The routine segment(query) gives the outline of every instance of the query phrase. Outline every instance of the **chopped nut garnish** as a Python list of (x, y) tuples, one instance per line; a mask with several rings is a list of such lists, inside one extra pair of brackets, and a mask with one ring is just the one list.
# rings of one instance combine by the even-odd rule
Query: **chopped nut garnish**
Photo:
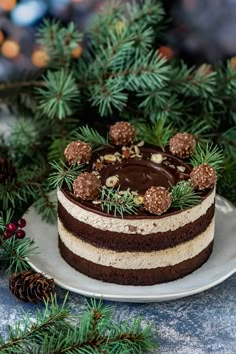
[(106, 183), (105, 183), (107, 187), (111, 188), (117, 186), (119, 183), (119, 176), (111, 176), (106, 179)]
[(101, 163), (103, 162), (96, 162), (95, 165), (95, 169), (99, 171), (103, 169), (102, 168), (105, 166)]
[(123, 150), (122, 152), (122, 156), (125, 158), (129, 158), (130, 156), (130, 151), (126, 149), (127, 150)]
[(106, 163), (112, 163), (116, 162), (117, 159), (115, 155), (113, 154), (106, 154), (105, 156), (104, 154), (104, 159)]
[(139, 150), (138, 146), (134, 146), (134, 150), (136, 155), (140, 155), (140, 148)]
[(155, 163), (159, 164), (162, 163), (163, 159), (162, 154), (153, 154), (152, 153), (151, 158), (150, 160)]
[(91, 202), (93, 203), (92, 204), (98, 205), (102, 203), (101, 202), (100, 200), (95, 200)]
[(140, 147), (144, 146), (144, 141), (139, 141), (141, 142), (137, 143), (137, 146)]
[(143, 204), (144, 199), (143, 196), (139, 195), (134, 198), (134, 202), (136, 205), (140, 205)]
[(185, 172), (186, 168), (183, 166), (177, 166), (177, 170), (181, 172)]

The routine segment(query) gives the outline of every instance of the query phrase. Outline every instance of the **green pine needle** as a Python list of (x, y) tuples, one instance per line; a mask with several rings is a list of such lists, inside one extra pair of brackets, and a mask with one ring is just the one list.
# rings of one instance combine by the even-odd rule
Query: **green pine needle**
[(44, 78), (45, 82), (45, 86), (42, 88), (37, 88), (36, 91), (39, 97), (39, 107), (43, 112), (47, 116), (52, 119), (55, 118), (63, 119), (73, 114), (78, 106), (79, 102), (79, 90), (77, 86), (74, 78), (72, 72), (68, 72), (64, 70), (61, 70), (56, 72), (48, 72)]
[(197, 166), (205, 163), (210, 165), (219, 173), (223, 167), (224, 157), (222, 152), (218, 147), (213, 145), (214, 144), (209, 143), (204, 148), (199, 144), (197, 144), (197, 146), (191, 158), (191, 163), (193, 166)]
[(108, 137), (104, 137), (98, 133), (99, 132), (92, 128), (91, 128), (87, 125), (79, 128), (79, 132), (75, 134), (75, 139), (73, 140), (82, 140), (82, 141), (87, 143), (94, 149), (103, 149), (101, 148), (112, 146), (109, 144)]
[(199, 195), (195, 193), (194, 189), (191, 183), (191, 181), (181, 181), (174, 186), (173, 187), (171, 191), (172, 203), (171, 205), (173, 208), (184, 209), (192, 207), (195, 205), (199, 204), (201, 199)]
[(117, 189), (112, 188), (108, 188), (104, 185), (101, 190), (101, 206), (102, 210), (107, 210), (105, 211), (109, 214), (113, 212), (114, 216), (120, 215), (123, 219), (124, 213), (133, 214), (137, 214), (138, 209), (138, 205), (136, 204), (135, 203), (134, 198), (135, 200), (135, 195), (131, 193), (130, 189), (127, 189), (121, 196), (120, 191), (120, 187), (116, 188)]
[(49, 186), (52, 188), (57, 188), (61, 189), (64, 183), (65, 183), (70, 191), (72, 191), (72, 187), (73, 183), (76, 178), (83, 170), (84, 166), (82, 165), (74, 164), (70, 166), (68, 166), (62, 161), (58, 162), (60, 163), (54, 161), (50, 163), (50, 164), (55, 172), (51, 173), (49, 178), (48, 179)]
[(0, 334), (0, 350), (1, 354), (21, 353), (30, 354), (57, 354), (82, 353), (80, 354), (118, 353), (122, 354), (129, 353), (142, 353), (153, 350), (157, 348), (157, 344), (153, 339), (153, 334), (150, 326), (142, 327), (140, 319), (125, 322), (115, 323), (112, 318), (113, 314), (110, 306), (105, 305), (100, 301), (91, 300), (87, 302), (82, 314), (79, 318), (72, 313), (72, 309), (66, 304), (67, 296), (61, 306), (58, 305), (56, 296), (51, 296), (51, 302), (45, 302), (45, 308), (36, 310), (36, 318), (32, 320), (27, 312), (21, 322), (17, 322), (14, 326), (9, 328), (7, 339), (3, 338)]
[(66, 28), (56, 20), (49, 20), (45, 19), (43, 22), (42, 26), (39, 27), (38, 34), (38, 41), (41, 46), (47, 51), (50, 57), (48, 64), (49, 68), (58, 69), (68, 67), (72, 64), (73, 60), (71, 53), (82, 41), (83, 35), (79, 33), (76, 27), (76, 23), (70, 22)]
[(161, 118), (153, 125), (155, 126), (150, 126), (143, 122), (134, 124), (136, 125), (138, 133), (138, 139), (145, 141), (146, 143), (155, 145), (160, 146), (163, 150), (166, 145), (168, 145), (170, 139), (174, 134), (174, 130), (172, 126), (172, 124), (167, 124), (166, 119), (167, 118)]

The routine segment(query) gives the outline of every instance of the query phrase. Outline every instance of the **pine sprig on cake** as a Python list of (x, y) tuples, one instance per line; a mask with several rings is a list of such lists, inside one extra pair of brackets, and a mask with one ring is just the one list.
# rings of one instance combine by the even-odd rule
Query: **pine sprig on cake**
[(112, 146), (109, 144), (108, 137), (103, 137), (99, 132), (92, 128), (91, 128), (87, 125), (85, 126), (80, 127), (78, 133), (75, 134), (75, 138), (89, 144), (93, 149), (100, 149), (102, 148)]
[(149, 125), (144, 122), (137, 123), (135, 124), (138, 135), (138, 139), (143, 141), (149, 144), (153, 144), (154, 145), (159, 146), (164, 150), (165, 146), (168, 145), (170, 139), (173, 135), (174, 134), (174, 130), (171, 123), (168, 124), (165, 118), (160, 118), (153, 126)]
[(191, 182), (192, 181), (181, 181), (174, 186), (173, 187), (171, 191), (172, 202), (171, 207), (179, 209), (184, 209), (192, 207), (195, 205), (199, 204), (201, 199), (199, 195), (195, 193), (194, 188)]
[(52, 167), (55, 172), (52, 172), (48, 180), (49, 184), (52, 188), (61, 188), (64, 183), (65, 183), (69, 190), (72, 191), (73, 182), (80, 173), (83, 172), (84, 167), (83, 165), (73, 164), (69, 166), (67, 165), (62, 161), (58, 162), (52, 162), (50, 163)]
[(109, 214), (113, 212), (114, 216), (120, 215), (123, 219), (124, 213), (133, 214), (137, 214), (138, 205), (136, 201), (135, 203), (135, 198), (137, 198), (136, 194), (131, 193), (130, 189), (128, 189), (124, 192), (120, 191), (120, 187), (116, 188), (108, 188), (104, 185), (101, 190), (101, 206), (102, 210), (104, 210)]
[(208, 164), (214, 168), (216, 172), (220, 172), (223, 166), (224, 161), (224, 157), (222, 152), (218, 147), (213, 145), (214, 144), (208, 144), (204, 147), (201, 146), (201, 144), (197, 144), (196, 148), (191, 158), (191, 163), (193, 166), (197, 166), (203, 164)]

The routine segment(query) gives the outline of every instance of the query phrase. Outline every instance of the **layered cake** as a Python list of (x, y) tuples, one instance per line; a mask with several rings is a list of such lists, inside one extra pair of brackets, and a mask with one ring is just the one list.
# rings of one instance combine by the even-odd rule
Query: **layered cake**
[(171, 281), (183, 277), (199, 268), (208, 258), (212, 252), (214, 233), (214, 206), (216, 173), (212, 166), (206, 163), (193, 166), (189, 162), (196, 145), (194, 137), (187, 133), (179, 133), (172, 137), (168, 146), (164, 148), (135, 141), (135, 128), (127, 122), (118, 122), (110, 128), (109, 136), (110, 140), (109, 145), (94, 151), (88, 143), (80, 140), (70, 142), (65, 151), (65, 159), (68, 165), (83, 165), (83, 169), (74, 180), (72, 188), (65, 183), (58, 192), (58, 220), (59, 248), (63, 259), (78, 271), (90, 277), (107, 282), (128, 285), (148, 285)]

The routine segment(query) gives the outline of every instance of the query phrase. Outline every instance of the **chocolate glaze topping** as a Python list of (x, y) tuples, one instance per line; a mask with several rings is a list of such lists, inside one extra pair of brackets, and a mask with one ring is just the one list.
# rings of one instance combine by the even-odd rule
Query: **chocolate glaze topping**
[[(132, 191), (136, 191), (140, 194), (143, 195), (147, 189), (153, 186), (161, 186), (170, 189), (171, 185), (175, 185), (180, 181), (184, 179), (188, 180), (192, 168), (180, 159), (172, 155), (168, 151), (164, 152), (158, 147), (150, 145), (146, 145), (140, 148), (140, 156), (125, 158), (121, 159), (113, 163), (109, 163), (103, 162), (104, 167), (98, 171), (101, 179), (102, 185), (106, 185), (106, 179), (112, 176), (119, 175), (119, 180), (120, 190), (127, 190), (128, 187)], [(86, 209), (112, 217), (112, 214), (108, 214), (102, 211), (99, 205), (93, 204), (92, 202), (82, 201), (78, 199), (63, 186), (62, 192), (67, 195), (68, 198), (77, 204)], [(93, 154), (91, 161), (87, 168), (87, 172), (96, 171), (94, 167), (97, 159), (108, 154), (114, 155), (117, 152), (122, 153), (121, 148), (107, 148)], [(168, 210), (163, 216), (154, 216), (149, 213), (141, 206), (138, 211), (138, 214), (131, 217), (127, 215), (126, 218), (153, 217), (164, 217), (174, 212), (180, 212), (180, 210), (176, 211), (173, 209)], [(153, 154), (161, 154), (163, 159), (161, 163), (156, 163), (150, 160)], [(211, 191), (201, 193), (203, 198), (207, 196)]]
[[(191, 171), (191, 168), (181, 160), (169, 154), (164, 152), (159, 147), (144, 147), (139, 149), (143, 158), (136, 157), (124, 159), (120, 162), (105, 166), (100, 172), (102, 184), (105, 184), (107, 178), (114, 175), (119, 175), (120, 186), (121, 190), (125, 190), (129, 188), (133, 191), (137, 191), (141, 194), (144, 194), (146, 190), (152, 186), (162, 186), (169, 189), (171, 185), (174, 185), (182, 179), (184, 175), (188, 176)], [(152, 154), (161, 154), (164, 160), (160, 163), (156, 163), (151, 161)], [(114, 150), (106, 150), (104, 154), (114, 154)], [(185, 169), (184, 174), (176, 168), (181, 166)], [(100, 152), (101, 156), (104, 152)]]

